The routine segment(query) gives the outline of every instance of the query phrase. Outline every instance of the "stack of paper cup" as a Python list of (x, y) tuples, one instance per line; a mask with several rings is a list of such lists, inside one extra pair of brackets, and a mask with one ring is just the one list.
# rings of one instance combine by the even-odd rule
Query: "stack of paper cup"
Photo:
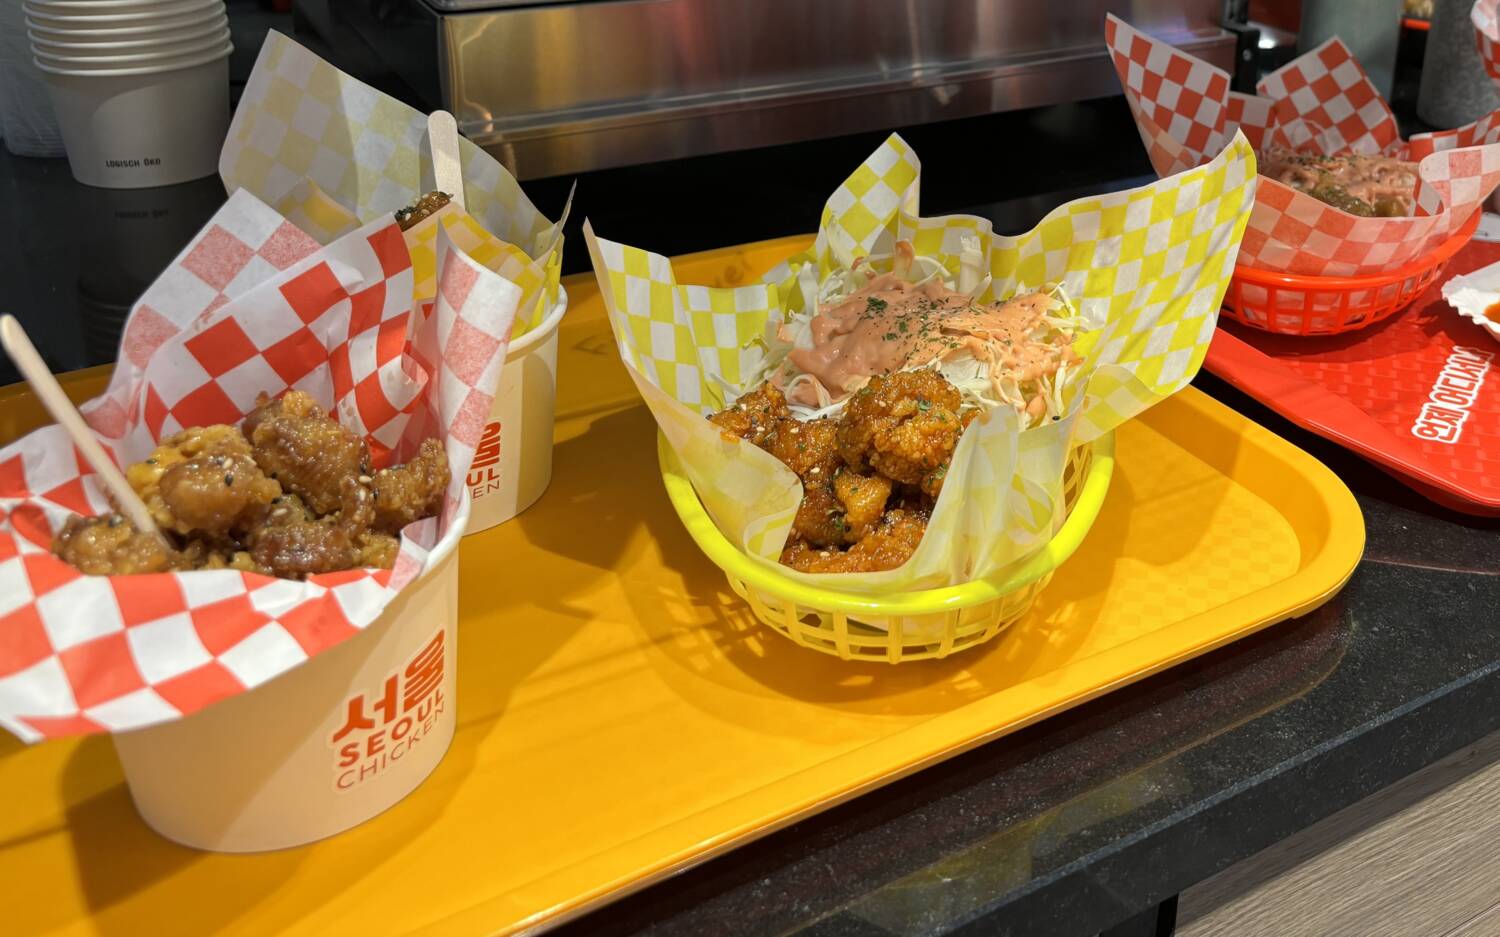
[(23, 0), (28, 36), (37, 67), (45, 74), (74, 177), (84, 184), (113, 188), (136, 188), (171, 184), (214, 174), (229, 120), (227, 60), (232, 48), (223, 0)]

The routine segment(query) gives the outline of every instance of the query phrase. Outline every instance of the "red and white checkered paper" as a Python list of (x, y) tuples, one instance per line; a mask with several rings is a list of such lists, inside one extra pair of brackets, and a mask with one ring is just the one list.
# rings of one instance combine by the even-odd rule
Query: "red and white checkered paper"
[(1415, 216), (1403, 218), (1363, 218), (1344, 212), (1270, 178), (1261, 177), (1239, 262), (1263, 269), (1306, 275), (1348, 276), (1382, 272), (1419, 258), (1461, 228), (1500, 182), (1500, 111), (1457, 130), (1418, 135), (1403, 143), (1391, 111), (1350, 51), (1335, 37), (1261, 80), (1255, 97), (1231, 91), (1228, 73), (1138, 31), (1111, 14), (1105, 26), (1106, 42), (1153, 166), (1162, 177), (1207, 162), (1239, 128), (1258, 150), (1271, 145), (1330, 155), (1351, 153), (1391, 155), (1419, 161)]
[(1471, 9), (1471, 21), (1475, 29), (1476, 42), (1480, 56), (1486, 70), (1493, 80), (1500, 84), (1500, 0), (1476, 0)]
[(107, 577), (85, 576), (48, 552), (52, 537), (69, 515), (110, 511), (100, 487), (59, 426), (47, 426), (0, 450), (0, 724), (24, 740), (135, 728), (175, 719), (264, 683), (359, 632), (424, 571), (430, 551), (446, 538), (460, 536), (466, 513), (462, 481), (489, 412), (521, 291), (439, 238), (439, 291), (429, 313), (412, 310), (412, 267), (401, 231), (388, 215), (322, 248), (249, 193), (237, 192), (144, 295), (125, 326), (119, 363), (106, 393), (83, 407), (87, 421), (121, 466), (145, 458), (159, 439), (188, 426), (240, 421), (261, 392), (307, 391), (369, 441), (377, 467), (407, 459), (429, 435), (443, 439), (454, 476), (442, 514), (406, 527), (394, 570), (349, 570), (297, 582), (228, 570)]

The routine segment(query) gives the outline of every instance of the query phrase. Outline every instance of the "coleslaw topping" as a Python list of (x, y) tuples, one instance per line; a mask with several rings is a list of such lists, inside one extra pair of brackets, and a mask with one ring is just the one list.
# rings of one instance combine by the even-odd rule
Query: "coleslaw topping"
[[(847, 399), (877, 375), (923, 368), (934, 368), (962, 392), (965, 410), (1009, 405), (1022, 416), (1023, 428), (1063, 415), (1065, 384), (1078, 373), (1080, 360), (1072, 347), (1075, 334), (1085, 325), (1058, 284), (986, 304), (977, 299), (989, 285), (989, 277), (978, 277), (978, 242), (969, 239), (957, 278), (950, 274), (938, 259), (916, 255), (909, 241), (897, 242), (893, 255), (859, 258), (846, 268), (832, 270), (818, 285), (815, 308), (793, 313), (776, 334), (785, 346), (783, 355), (770, 359), (768, 380), (785, 394), (790, 408), (803, 420), (836, 414)], [(889, 258), (890, 272), (878, 272), (874, 267)]]

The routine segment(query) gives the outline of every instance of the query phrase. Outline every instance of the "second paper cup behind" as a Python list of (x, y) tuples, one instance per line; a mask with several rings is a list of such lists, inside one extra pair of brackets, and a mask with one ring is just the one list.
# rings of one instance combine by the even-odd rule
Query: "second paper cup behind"
[(567, 308), (567, 293), (559, 288), (558, 299), (541, 323), (510, 343), (495, 399), (466, 479), (473, 506), (468, 530), (470, 534), (486, 530), (518, 515), (541, 497), (551, 480), (559, 326)]

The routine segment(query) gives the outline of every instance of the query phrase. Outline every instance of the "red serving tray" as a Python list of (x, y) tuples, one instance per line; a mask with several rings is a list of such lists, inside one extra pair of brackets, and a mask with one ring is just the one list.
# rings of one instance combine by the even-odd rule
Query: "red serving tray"
[[(1286, 336), (1267, 333), (1222, 320), (1208, 352), (1206, 368), (1298, 425), (1355, 451), (1438, 503), (1471, 514), (1500, 515), (1500, 344), (1481, 327), (1459, 316), (1441, 297), (1441, 287), (1449, 278), (1500, 261), (1500, 243), (1473, 241), (1455, 254), (1444, 273), (1404, 311), (1363, 331), (1333, 336)], [(1453, 407), (1455, 388), (1467, 386), (1459, 345), (1493, 355), (1483, 380), (1468, 407)], [(1451, 431), (1453, 409), (1467, 413), (1453, 442), (1420, 438), (1412, 431), (1429, 402), (1428, 432)], [(1461, 367), (1450, 370), (1437, 403), (1429, 399), (1450, 358)]]

